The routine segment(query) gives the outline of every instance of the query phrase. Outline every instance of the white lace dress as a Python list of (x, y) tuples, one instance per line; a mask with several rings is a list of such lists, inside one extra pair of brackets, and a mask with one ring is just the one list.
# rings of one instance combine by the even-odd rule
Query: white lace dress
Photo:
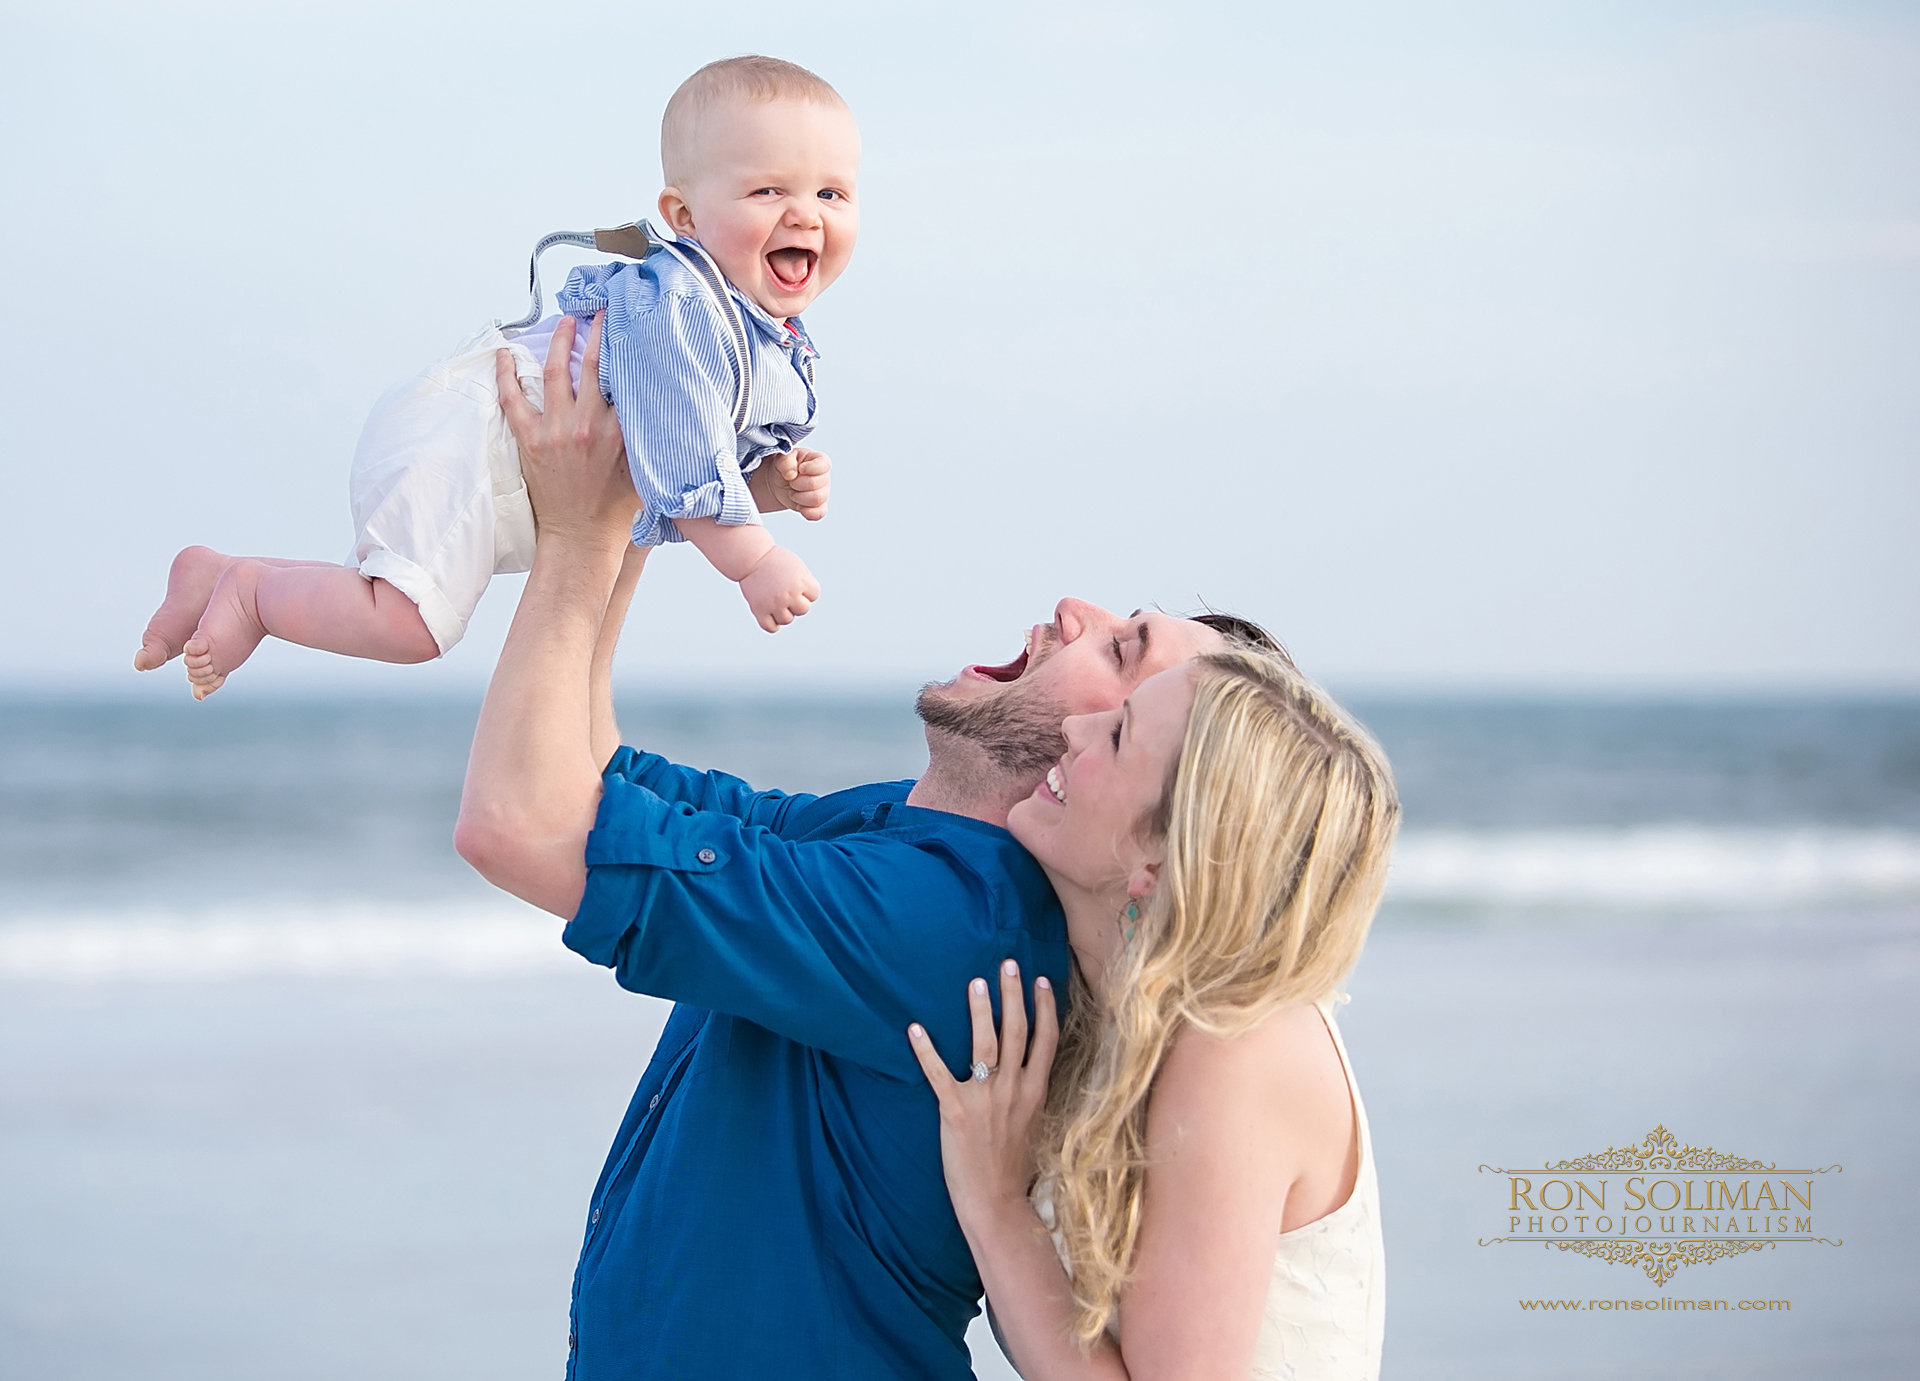
[[(1274, 1264), (1250, 1377), (1254, 1381), (1375, 1381), (1379, 1377), (1384, 1326), (1384, 1256), (1375, 1165), (1365, 1111), (1329, 1001), (1319, 1006), (1339, 1055), (1351, 1094), (1360, 1144), (1360, 1159), (1354, 1187), (1347, 1201), (1327, 1216), (1278, 1236)], [(1034, 1194), (1035, 1209), (1050, 1228), (1054, 1224), (1050, 1189), (1043, 1183)], [(1055, 1243), (1065, 1265), (1064, 1242), (1056, 1232)]]

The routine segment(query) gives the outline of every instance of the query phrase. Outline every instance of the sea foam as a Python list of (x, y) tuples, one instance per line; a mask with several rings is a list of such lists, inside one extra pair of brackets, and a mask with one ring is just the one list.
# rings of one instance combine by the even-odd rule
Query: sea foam
[(578, 970), (584, 962), (562, 946), (560, 919), (504, 898), (479, 905), (440, 903), (410, 905), (234, 906), (199, 912), (161, 910), (28, 915), (0, 923), (0, 980), (59, 981), (209, 981), (279, 977), (327, 978), (425, 976), (496, 978)]
[[(215, 981), (266, 978), (368, 978), (422, 976), (474, 979), (508, 978), (578, 971), (584, 962), (562, 946), (559, 919), (503, 896), (467, 902), (227, 905), (198, 911), (176, 909), (45, 911), (0, 919), (0, 981)], [(1396, 847), (1387, 893), (1388, 904), (1513, 908), (1583, 908), (1704, 911), (1920, 903), (1920, 834), (1899, 831), (1757, 830), (1671, 826), (1618, 830), (1406, 831)]]
[(1614, 830), (1407, 831), (1395, 849), (1387, 895), (1391, 902), (1668, 908), (1764, 908), (1920, 901), (1920, 834), (1889, 830), (1778, 830), (1661, 826)]

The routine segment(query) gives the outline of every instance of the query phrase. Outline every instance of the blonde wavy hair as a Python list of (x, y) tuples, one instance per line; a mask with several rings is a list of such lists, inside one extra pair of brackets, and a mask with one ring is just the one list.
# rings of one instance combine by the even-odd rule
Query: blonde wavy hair
[(1141, 824), (1145, 837), (1165, 839), (1164, 863), (1127, 949), (1108, 979), (1110, 1003), (1098, 1007), (1076, 971), (1069, 1014), (1036, 1138), (1037, 1160), (1071, 1264), (1075, 1336), (1084, 1348), (1101, 1334), (1127, 1277), (1142, 1213), (1148, 1104), (1154, 1080), (1180, 1031), (1191, 1027), (1223, 1040), (1244, 1032), (1281, 1007), (1326, 999), (1357, 960), (1383, 888), (1400, 805), (1386, 758), (1371, 737), (1280, 656), (1240, 649), (1196, 661), (1194, 702), (1177, 765), (1158, 806)]

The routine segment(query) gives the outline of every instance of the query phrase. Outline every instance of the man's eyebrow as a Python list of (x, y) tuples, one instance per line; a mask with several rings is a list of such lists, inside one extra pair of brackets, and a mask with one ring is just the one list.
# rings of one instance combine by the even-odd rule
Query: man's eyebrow
[(1136, 634), (1138, 645), (1135, 663), (1136, 667), (1142, 665), (1148, 654), (1150, 637), (1150, 625), (1144, 620), (1136, 626)]

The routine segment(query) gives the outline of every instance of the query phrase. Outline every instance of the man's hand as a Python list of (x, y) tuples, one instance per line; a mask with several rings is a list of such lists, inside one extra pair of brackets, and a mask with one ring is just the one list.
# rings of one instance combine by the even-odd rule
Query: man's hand
[(576, 398), (567, 364), (577, 323), (569, 316), (555, 329), (544, 370), (544, 410), (534, 408), (521, 389), (509, 350), (497, 351), (496, 374), (501, 405), (520, 448), (521, 467), (535, 514), (537, 539), (625, 544), (639, 503), (625, 459), (623, 441), (616, 415), (597, 386), (603, 317), (595, 316), (582, 365), (582, 379), (589, 382)]
[(831, 462), (827, 454), (797, 446), (793, 452), (766, 456), (747, 478), (758, 512), (767, 513), (789, 510), (797, 512), (810, 521), (818, 521), (826, 515), (829, 495)]

